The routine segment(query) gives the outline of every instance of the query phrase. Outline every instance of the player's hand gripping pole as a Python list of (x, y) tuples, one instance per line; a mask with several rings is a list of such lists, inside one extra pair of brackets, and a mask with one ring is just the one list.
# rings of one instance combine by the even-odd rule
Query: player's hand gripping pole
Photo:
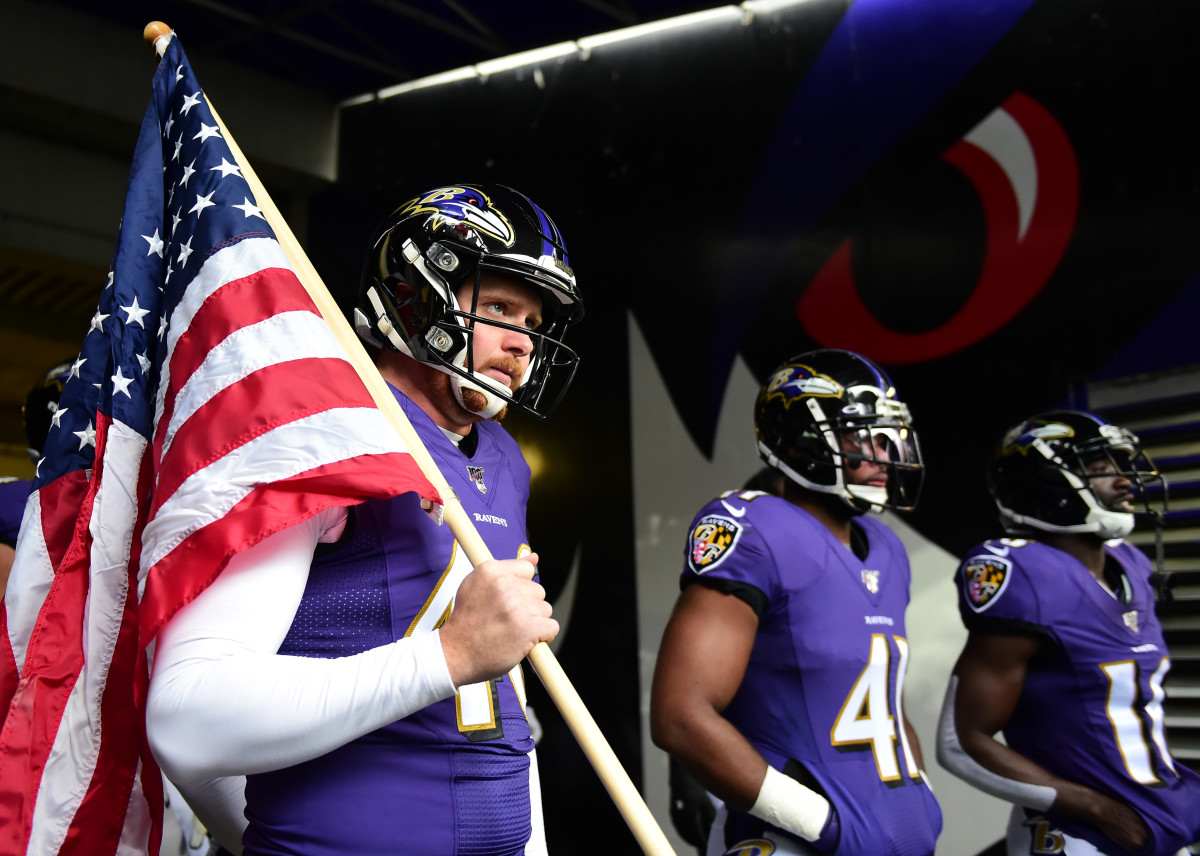
[[(409, 453), (444, 500), (444, 519), (473, 566), (492, 558), (489, 550), (389, 389), (283, 218), (208, 99), (208, 107), (266, 219), (293, 268), (380, 409), (400, 435)], [(675, 856), (672, 848), (547, 644), (539, 642), (529, 653), (528, 658), (645, 853), (654, 856)], [(143, 37), (161, 57), (173, 32), (167, 25), (156, 21), (145, 26)]]

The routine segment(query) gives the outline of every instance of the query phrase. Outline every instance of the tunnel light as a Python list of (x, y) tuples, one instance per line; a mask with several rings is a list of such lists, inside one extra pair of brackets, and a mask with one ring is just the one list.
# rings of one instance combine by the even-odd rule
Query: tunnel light
[(564, 42), (480, 63), (474, 66), (475, 71), (482, 77), (508, 70), (549, 61), (560, 57), (575, 54), (578, 49), (574, 42)]
[(713, 9), (684, 15), (664, 20), (634, 26), (594, 36), (578, 39), (578, 45), (582, 50), (589, 51), (595, 48), (619, 42), (632, 40), (669, 31), (691, 27), (727, 18), (740, 19), (742, 12), (735, 6), (724, 6)]

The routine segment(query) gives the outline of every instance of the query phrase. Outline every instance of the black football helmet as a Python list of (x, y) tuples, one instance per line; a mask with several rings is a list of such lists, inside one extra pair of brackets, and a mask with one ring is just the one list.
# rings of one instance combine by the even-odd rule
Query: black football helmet
[(41, 456), (42, 449), (52, 424), (65, 383), (69, 376), (74, 360), (69, 359), (50, 368), (39, 382), (28, 393), (22, 408), (22, 416), (27, 437), (29, 457), (36, 463)]
[[(884, 509), (911, 510), (916, 505), (925, 471), (908, 407), (897, 399), (892, 382), (878, 365), (859, 355), (845, 350), (825, 349), (799, 354), (776, 368), (759, 392), (754, 409), (758, 451), (763, 460), (806, 489), (837, 495), (856, 513)], [(867, 461), (880, 466), (886, 474), (887, 485), (854, 484), (851, 474)]]
[[(1142, 451), (1139, 439), (1132, 432), (1086, 412), (1062, 410), (1038, 414), (1010, 428), (995, 451), (988, 470), (988, 488), (999, 509), (1003, 525), (1014, 533), (1036, 530), (1072, 533), (1093, 533), (1105, 540), (1127, 536), (1135, 526), (1135, 512), (1104, 506), (1094, 489), (1093, 479), (1120, 475), (1132, 482), (1133, 499), (1141, 503), (1147, 516), (1156, 516), (1149, 504), (1146, 488), (1153, 484), (1161, 485), (1165, 497), (1166, 483)], [(1098, 461), (1108, 465), (1096, 468)]]
[[(449, 374), (460, 405), (463, 385), (486, 396), (487, 406), (478, 414), (489, 419), (509, 403), (543, 420), (555, 407), (573, 379), (579, 357), (561, 341), (567, 327), (582, 318), (583, 306), (561, 233), (546, 213), (523, 194), (501, 185), (458, 185), (438, 188), (402, 204), (378, 226), (364, 267), (354, 319), (358, 334), (375, 347), (389, 347)], [(485, 270), (519, 280), (535, 289), (542, 299), (542, 323), (536, 331), (525, 330), (533, 344), (528, 368), (516, 393), (476, 370), (472, 350), (472, 324), (499, 324), (476, 314), (480, 277)], [(474, 285), (469, 295), (459, 293), (463, 285)]]

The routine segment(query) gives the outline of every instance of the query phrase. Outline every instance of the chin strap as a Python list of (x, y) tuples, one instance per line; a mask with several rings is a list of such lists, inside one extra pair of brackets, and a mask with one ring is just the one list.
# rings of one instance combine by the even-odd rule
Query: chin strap
[(1057, 467), (1063, 477), (1089, 510), (1083, 526), (1050, 527), (1039, 521), (1013, 514), (1017, 522), (1030, 524), (1047, 531), (1068, 532), (1093, 532), (1105, 540), (1126, 537), (1134, 528), (1134, 516), (1132, 512), (1117, 512), (1106, 508), (1099, 503), (1090, 485), (1073, 472), (1045, 441), (1039, 438), (1033, 441), (1032, 446), (1048, 461)]
[(1155, 570), (1150, 576), (1149, 580), (1155, 594), (1156, 601), (1162, 603), (1169, 603), (1173, 601), (1173, 594), (1165, 568), (1165, 552), (1163, 540), (1163, 530), (1165, 522), (1166, 498), (1164, 494), (1164, 511), (1161, 513), (1157, 511), (1149, 511), (1144, 516), (1152, 521), (1155, 534)]
[[(879, 511), (886, 507), (888, 498), (887, 488), (878, 486), (851, 484), (844, 484), (844, 491), (852, 497), (856, 502), (846, 501), (855, 510), (861, 514), (868, 510)], [(871, 508), (863, 509), (856, 503), (867, 503)]]
[[(488, 388), (484, 384), (496, 383), (492, 379), (476, 374), (473, 380), (469, 380), (446, 369), (441, 369), (449, 374), (452, 390), (456, 400), (463, 408), (485, 419), (493, 419), (509, 402)], [(473, 410), (464, 403), (463, 396), (464, 387), (484, 396), (486, 403), (482, 410)]]
[[(775, 455), (767, 446), (760, 441), (757, 446), (761, 459), (769, 466), (778, 470), (787, 478), (798, 485), (811, 491), (836, 497), (857, 516), (872, 511), (880, 511), (885, 507), (883, 503), (877, 504), (867, 497), (855, 494), (850, 488), (864, 488), (871, 491), (870, 486), (848, 486), (844, 484), (842, 467), (838, 467), (838, 481), (833, 485), (819, 485), (805, 478)], [(883, 500), (886, 500), (886, 489), (877, 488), (873, 490), (883, 490)]]

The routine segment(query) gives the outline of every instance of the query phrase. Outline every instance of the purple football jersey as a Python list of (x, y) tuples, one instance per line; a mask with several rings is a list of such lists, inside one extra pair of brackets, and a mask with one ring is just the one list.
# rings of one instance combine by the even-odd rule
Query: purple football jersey
[[(702, 582), (739, 595), (759, 613), (758, 629), (743, 682), (723, 714), (775, 768), (791, 773), (797, 761), (816, 780), (838, 812), (841, 832), (837, 853), (870, 856), (929, 856), (941, 827), (941, 813), (916, 764), (899, 714), (908, 654), (904, 618), (909, 598), (910, 568), (900, 540), (885, 525), (870, 517), (855, 518), (870, 550), (861, 560), (812, 515), (784, 499), (755, 492), (732, 492), (709, 503), (693, 520), (681, 586)], [(758, 821), (731, 810), (727, 834), (740, 837)]]
[[(528, 754), (534, 746), (523, 706), (519, 666), (503, 679), (459, 688), (459, 693), (309, 762), (275, 772), (248, 777), (246, 848), (260, 854), (518, 854), (531, 834)], [(300, 606), (279, 654), (332, 658), (354, 654), (413, 634), (431, 632), (447, 618), (457, 586), (471, 567), (447, 526), (432, 522), (413, 493), (354, 507), (340, 542), (318, 548)], [(514, 558), (527, 553), (526, 516), (530, 471), (515, 441), (497, 423), (477, 423), (478, 446), (469, 458), (417, 407), (398, 392), (394, 393), (495, 558)]]
[(27, 480), (8, 478), (0, 478), (0, 543), (15, 547), (26, 503), (31, 487), (31, 482)]
[[(1029, 664), (1020, 701), (1003, 733), (1009, 746), (1056, 775), (1093, 788), (1128, 804), (1146, 821), (1152, 841), (1144, 853), (1172, 853), (1200, 838), (1200, 777), (1171, 757), (1165, 739), (1161, 702), (1169, 660), (1159, 621), (1155, 615), (1150, 562), (1137, 548), (1125, 541), (1109, 541), (1105, 550), (1124, 570), (1123, 596), (1119, 599), (1103, 588), (1082, 563), (1069, 554), (1037, 541), (1005, 539), (986, 542), (969, 552), (957, 571), (960, 613), (969, 631), (1034, 633), (1049, 640)], [(1089, 826), (1049, 812), (1046, 819), (1070, 835), (1090, 841), (1108, 854), (1126, 853)]]

